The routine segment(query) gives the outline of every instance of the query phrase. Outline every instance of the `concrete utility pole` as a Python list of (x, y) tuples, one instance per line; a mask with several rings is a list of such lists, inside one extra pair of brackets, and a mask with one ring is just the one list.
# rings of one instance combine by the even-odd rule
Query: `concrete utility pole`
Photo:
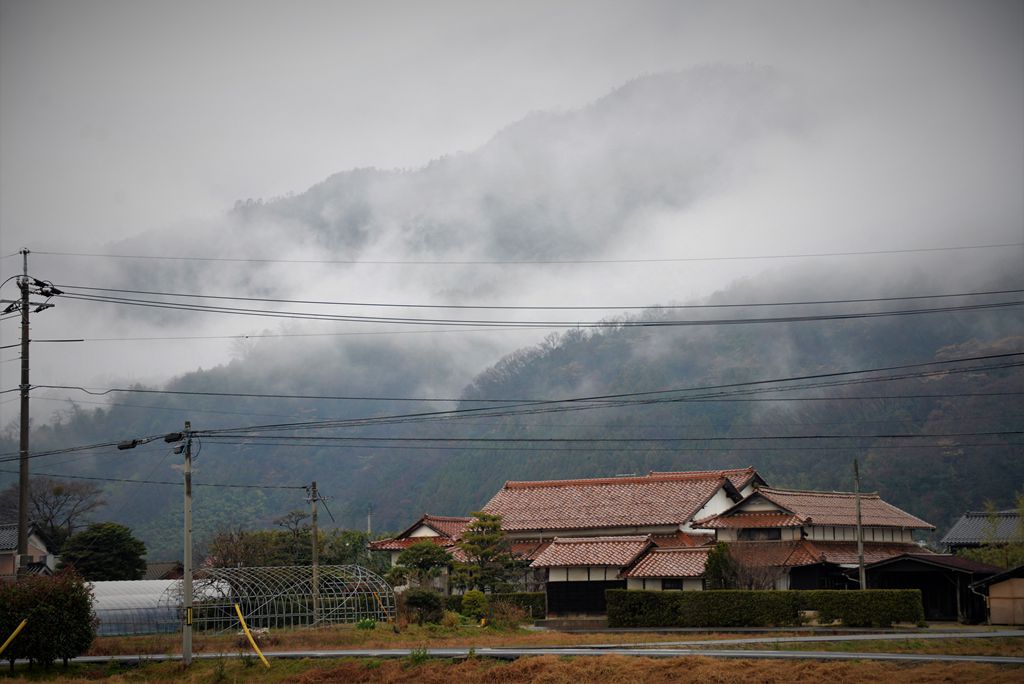
[[(30, 417), (29, 411), (30, 369), (29, 307), (34, 306), (35, 313), (55, 306), (48, 301), (40, 302), (29, 302), (30, 294), (37, 294), (49, 298), (63, 293), (49, 282), (30, 277), (28, 273), (28, 249), (22, 249), (23, 263), (23, 274), (17, 277), (17, 285), (20, 290), (20, 297), (16, 300), (0, 300), (0, 303), (9, 304), (0, 314), (9, 314), (20, 310), (21, 318), (21, 338), (20, 417), (19, 464), (19, 504), (17, 545), (15, 569), (19, 574), (25, 570), (28, 556), (29, 494), (29, 439)], [(12, 276), (1, 284), (5, 284), (16, 277)], [(46, 340), (50, 341), (76, 341), (74, 340)]]
[(28, 455), (29, 447), (29, 391), (30, 387), (29, 362), (29, 282), (27, 260), (29, 250), (23, 248), (23, 276), (17, 281), (21, 292), (21, 361), (20, 396), (20, 433), (19, 456), (19, 506), (17, 551), (18, 557), (16, 572), (20, 574), (23, 569), (28, 552), (29, 463)]
[(854, 457), (854, 482), (856, 517), (856, 525), (857, 547), (859, 578), (859, 588), (863, 590), (867, 589), (865, 565), (864, 560), (863, 536), (861, 506), (860, 487), (858, 459)]
[(312, 481), (311, 486), (309, 499), (311, 504), (312, 548), (312, 592), (313, 614), (313, 624), (316, 625), (320, 622), (320, 599), (318, 570), (319, 545), (318, 528), (318, 502), (319, 498), (316, 481)]
[(192, 543), (192, 455), (191, 448), (192, 442), (190, 421), (186, 421), (183, 436), (185, 441), (184, 450), (184, 548), (183, 581), (184, 622), (182, 631), (183, 639), (183, 665), (190, 666), (192, 659), (193, 592)]

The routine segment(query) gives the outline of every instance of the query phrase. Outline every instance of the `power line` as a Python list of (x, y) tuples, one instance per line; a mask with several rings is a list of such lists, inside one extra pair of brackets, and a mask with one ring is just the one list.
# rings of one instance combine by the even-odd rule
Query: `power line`
[[(702, 391), (810, 380), (938, 366), (947, 366), (960, 363), (1016, 358), (1024, 355), (1023, 351), (998, 354), (983, 355), (936, 361), (863, 369), (814, 374), (686, 388), (675, 388), (562, 399), (514, 398), (453, 398), (431, 397), (403, 397), (356, 395), (288, 395), (272, 393), (251, 393), (145, 389), (141, 388), (118, 388), (90, 389), (79, 386), (47, 385), (33, 385), (34, 388), (77, 390), (95, 396), (101, 396), (115, 392), (201, 396), (222, 396), (243, 398), (296, 399), (311, 400), (440, 402), (479, 403), (555, 403), (606, 400), (694, 391)], [(970, 367), (936, 372), (968, 372), (972, 370), (990, 370), (990, 368)], [(871, 381), (885, 381), (891, 379), (883, 377)]]
[(813, 258), (930, 253), (990, 249), (1024, 246), (1024, 242), (899, 249), (833, 252), (800, 253), (704, 257), (616, 259), (480, 260), (372, 260), (242, 258), (198, 256), (181, 256), (35, 251), (34, 254), (54, 256), (123, 259), (236, 263), (304, 264), (377, 265), (530, 265), (629, 264), (676, 263)]
[(149, 300), (64, 293), (65, 299), (151, 308), (230, 315), (238, 315), (296, 320), (307, 320), (383, 324), (460, 326), (515, 328), (523, 327), (556, 329), (573, 328), (623, 328), (640, 327), (647, 328), (734, 325), (863, 319), (996, 309), (1021, 306), (1024, 300), (884, 311), (799, 315), (752, 318), (692, 319), (661, 320), (639, 319), (592, 321), (497, 321), (481, 319), (421, 318), (326, 314), (311, 312), (284, 312), (272, 310), (185, 304)]
[[(169, 485), (179, 487), (183, 484), (179, 481), (163, 481), (100, 477), (83, 476), (39, 472), (35, 475), (65, 479), (71, 479), (125, 483), (136, 484)], [(206, 483), (192, 482), (193, 486), (228, 488), (263, 489), (304, 489), (305, 485), (251, 485), (224, 483)], [(16, 471), (0, 469), (0, 472), (16, 474)]]
[(399, 308), (477, 310), (670, 310), (773, 307), (823, 305), (940, 299), (1015, 294), (1022, 293), (1024, 289), (1014, 289), (921, 295), (800, 301), (706, 304), (654, 305), (559, 306), (545, 305), (534, 306), (526, 305), (467, 305), (365, 302), (271, 298), (153, 291), (71, 285), (61, 285), (63, 292), (86, 296), (96, 296), (75, 290), (169, 297), (255, 302), (379, 308)]
[[(478, 444), (505, 443), (544, 444), (670, 442), (703, 442), (779, 440), (868, 439), (908, 439), (974, 437), (1003, 437), (1024, 435), (1024, 430), (1001, 430), (997, 431), (982, 431), (939, 433), (910, 433), (846, 434), (713, 436), (689, 436), (624, 438), (592, 437), (432, 437), (402, 437), (277, 435), (230, 433), (233, 439), (252, 437), (264, 440), (282, 441), (303, 440), (314, 442), (349, 442), (358, 441), (376, 443), (386, 442), (409, 443), (471, 443)], [(218, 436), (214, 434), (203, 437), (211, 443), (216, 443)]]
[[(865, 448), (862, 444), (844, 446), (822, 445), (807, 446), (773, 445), (761, 447), (612, 447), (605, 448), (598, 446), (593, 447), (519, 446), (508, 447), (490, 446), (486, 448), (487, 453), (498, 452), (532, 452), (641, 453), (720, 452), (831, 451), (845, 451)], [(258, 439), (250, 440), (217, 439), (216, 444), (249, 447), (337, 449), (352, 450), (356, 449), (402, 451), (480, 451), (480, 447), (472, 446), (416, 445), (402, 444), (395, 445), (369, 444), (314, 443), (298, 441), (290, 442), (263, 442)], [(933, 444), (872, 444), (868, 448), (872, 450), (898, 449), (902, 450), (919, 449), (986, 448), (1007, 448), (1021, 445), (1014, 443), (998, 443), (945, 442)]]
[[(179, 407), (131, 404), (119, 402), (93, 401), (66, 397), (33, 397), (37, 401), (45, 401), (70, 404), (75, 407), (81, 404), (100, 406), (105, 408), (118, 407), (217, 415), (232, 415), (289, 418), (294, 414), (274, 414), (243, 411), (225, 411), (210, 409), (198, 409), (194, 407)], [(731, 422), (730, 426), (756, 427), (766, 425), (847, 425), (907, 422), (906, 418), (891, 418), (882, 420), (858, 420), (797, 422), (774, 420), (750, 423)], [(1005, 418), (1024, 418), (1024, 414), (1001, 414), (995, 417), (990, 413), (983, 414), (961, 414), (948, 419), (981, 421)], [(546, 424), (531, 423), (531, 427), (540, 427), (557, 429), (562, 428), (576, 429), (581, 428), (607, 427), (606, 423), (578, 423)], [(631, 423), (623, 427), (638, 429), (655, 429), (687, 427), (695, 427), (699, 424), (676, 423), (670, 424), (643, 424)], [(473, 418), (465, 420), (470, 423)]]

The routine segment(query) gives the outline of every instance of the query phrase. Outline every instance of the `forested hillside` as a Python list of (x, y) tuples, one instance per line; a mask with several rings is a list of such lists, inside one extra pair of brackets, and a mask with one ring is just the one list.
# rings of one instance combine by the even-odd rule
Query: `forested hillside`
[[(552, 334), (543, 343), (511, 353), (470, 381), (459, 403), (373, 400), (388, 397), (445, 399), (429, 394), (434, 381), (456, 363), (441, 347), (425, 358), (423, 348), (324, 343), (315, 354), (269, 363), (275, 342), (259, 343), (231, 364), (178, 377), (164, 388), (171, 391), (365, 398), (361, 399), (282, 399), (138, 393), (103, 410), (78, 405), (33, 432), (33, 451), (157, 434), (180, 429), (185, 418), (198, 430), (367, 418), (369, 424), (201, 437), (196, 448), (197, 483), (297, 486), (316, 479), (339, 526), (363, 527), (370, 508), (375, 529), (401, 529), (421, 513), (464, 514), (481, 506), (506, 479), (564, 478), (753, 465), (775, 486), (848, 490), (852, 485), (852, 458), (859, 458), (865, 487), (943, 528), (963, 511), (989, 500), (1008, 505), (1024, 481), (1020, 436), (1022, 377), (1012, 353), (1024, 350), (1021, 315), (1010, 310), (735, 325), (629, 327), (634, 323), (663, 324), (681, 317), (680, 310), (660, 309), (598, 329)], [(130, 524), (158, 558), (175, 553), (180, 523), (180, 486), (107, 482), (109, 507), (100, 514)], [(266, 526), (289, 510), (305, 507), (304, 492), (295, 489), (198, 487), (196, 493), (196, 529), (199, 540), (227, 527)], [(34, 470), (59, 475), (176, 482), (180, 458), (158, 441), (129, 451), (103, 450), (34, 459)], [(704, 303), (750, 301), (752, 283), (741, 283)], [(787, 289), (801, 284), (775, 281), (758, 289), (784, 299)], [(696, 309), (685, 314), (691, 320), (719, 318), (720, 309)], [(4, 454), (16, 452), (16, 436), (10, 429), (4, 439)], [(875, 373), (831, 376), (837, 372), (904, 367)], [(1013, 275), (992, 279), (990, 289), (1003, 288)], [(919, 364), (957, 359), (978, 360), (929, 366)], [(805, 376), (803, 381), (748, 384)]]
[[(109, 503), (96, 517), (127, 523), (158, 560), (179, 554), (182, 521), (181, 458), (159, 436), (192, 424), (195, 440), (195, 536), (200, 543), (224, 528), (261, 527), (308, 503), (302, 487), (315, 479), (338, 526), (399, 530), (423, 513), (464, 515), (482, 506), (505, 480), (577, 477), (753, 465), (775, 486), (850, 489), (853, 458), (859, 458), (865, 487), (940, 527), (987, 500), (1009, 506), (1024, 483), (1020, 354), (1024, 352), (1018, 188), (998, 164), (976, 169), (922, 169), (918, 151), (958, 158), (933, 139), (857, 121), (863, 111), (791, 74), (768, 68), (715, 65), (638, 78), (579, 109), (533, 113), (499, 131), (486, 144), (409, 169), (349, 168), (293, 196), (242, 201), (218, 219), (136, 236), (93, 254), (32, 254), (32, 270), (61, 289), (55, 309), (32, 313), (35, 339), (82, 339), (81, 345), (33, 345), (32, 472), (101, 483)], [(17, 425), (11, 422), (2, 436), (0, 486), (16, 481)], [(152, 437), (132, 450), (117, 450), (117, 441)]]

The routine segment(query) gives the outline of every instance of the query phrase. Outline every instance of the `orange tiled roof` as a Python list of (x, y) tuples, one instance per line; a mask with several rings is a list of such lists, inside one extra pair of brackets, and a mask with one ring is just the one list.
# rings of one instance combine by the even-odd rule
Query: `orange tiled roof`
[[(782, 567), (797, 567), (825, 562), (840, 565), (854, 565), (858, 562), (856, 541), (830, 542), (799, 540), (797, 541), (780, 541), (730, 542), (728, 546), (730, 553), (742, 561), (752, 564)], [(864, 543), (864, 555), (866, 564), (877, 562), (908, 553), (921, 553), (921, 548), (915, 544), (885, 543)]]
[(675, 473), (630, 477), (525, 482), (507, 482), (483, 508), (485, 512), (501, 515), (503, 529), (511, 532), (675, 525), (686, 523), (728, 480), (721, 471), (694, 473)]
[[(809, 525), (830, 526), (856, 526), (856, 494), (851, 492), (826, 492), (803, 490), (785, 490), (762, 487), (746, 499), (721, 514), (700, 519), (694, 522), (695, 526), (705, 528), (727, 528), (772, 527)], [(932, 525), (882, 500), (877, 493), (860, 494), (862, 525), (874, 527), (896, 527), (904, 529), (935, 529)], [(744, 503), (755, 497), (761, 497), (782, 509), (782, 513), (775, 512), (765, 513), (743, 511)], [(778, 524), (773, 524), (771, 516), (777, 516)]]
[(656, 546), (668, 548), (679, 548), (698, 547), (714, 543), (715, 539), (713, 535), (709, 534), (690, 534), (682, 531), (678, 531), (669, 535), (651, 535), (652, 540)]
[(765, 528), (788, 527), (799, 527), (807, 523), (807, 520), (798, 515), (786, 513), (763, 512), (752, 512), (750, 513), (738, 513), (726, 516), (722, 515), (709, 517), (693, 523), (695, 527), (710, 529), (727, 528)]
[(804, 539), (794, 541), (771, 541), (729, 542), (728, 547), (730, 555), (741, 561), (755, 566), (759, 565), (781, 567), (796, 567), (824, 562), (825, 558), (821, 551), (816, 548), (814, 544)]
[[(424, 514), (417, 522), (392, 539), (374, 541), (369, 544), (370, 549), (379, 550), (401, 551), (418, 542), (429, 541), (446, 548), (451, 546), (460, 539), (462, 534), (471, 521), (471, 517), (439, 516)], [(436, 532), (438, 536), (424, 536), (416, 537), (408, 536), (422, 526), (426, 526)]]
[(374, 550), (391, 551), (402, 551), (417, 543), (428, 542), (446, 548), (453, 546), (454, 542), (450, 538), (444, 537), (408, 537), (400, 539), (396, 538), (374, 541), (369, 543), (369, 547)]
[(630, 567), (621, 573), (619, 577), (628, 578), (670, 578), (699, 577), (703, 576), (710, 547), (697, 547), (695, 548), (653, 548), (643, 555)]
[[(844, 565), (853, 565), (858, 563), (857, 548), (856, 542), (831, 542), (813, 541), (813, 545), (827, 562)], [(907, 553), (920, 554), (929, 554), (916, 544), (884, 543), (865, 543), (863, 547), (866, 564), (877, 562)]]
[[(810, 524), (848, 526), (856, 525), (856, 514), (855, 510), (856, 494), (849, 492), (824, 492), (765, 488), (758, 489), (757, 493), (784, 509), (809, 520)], [(882, 500), (880, 495), (872, 494), (860, 494), (862, 524), (868, 526), (885, 526), (916, 529), (936, 529), (932, 525)]]
[(511, 543), (511, 552), (515, 555), (529, 560), (533, 560), (549, 546), (551, 542), (550, 540), (534, 540), (530, 541), (516, 541)]
[(651, 471), (649, 476), (680, 475), (704, 475), (721, 474), (728, 478), (733, 486), (740, 491), (756, 478), (761, 479), (754, 467), (749, 466), (745, 468), (729, 469), (714, 471)]
[(536, 557), (530, 567), (557, 567), (606, 566), (625, 567), (652, 544), (650, 536), (618, 536), (613, 537), (557, 538), (552, 541), (549, 546)]

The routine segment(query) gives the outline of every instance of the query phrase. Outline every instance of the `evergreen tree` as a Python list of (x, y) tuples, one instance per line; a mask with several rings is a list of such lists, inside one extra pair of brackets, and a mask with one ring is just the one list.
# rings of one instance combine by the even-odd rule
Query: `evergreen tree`
[(482, 512), (473, 512), (473, 519), (463, 533), (457, 545), (465, 557), (465, 562), (456, 562), (452, 582), (457, 586), (467, 589), (476, 589), (486, 592), (508, 591), (512, 589), (511, 581), (517, 574), (522, 564), (515, 558), (511, 551), (511, 546), (501, 526), (501, 516)]
[(65, 544), (62, 553), (62, 565), (73, 567), (81, 576), (90, 581), (123, 580), (133, 580), (140, 579), (145, 575), (146, 563), (144, 557), (146, 550), (144, 543), (133, 536), (130, 529), (120, 524), (109, 522), (90, 525), (87, 529), (71, 536)]

